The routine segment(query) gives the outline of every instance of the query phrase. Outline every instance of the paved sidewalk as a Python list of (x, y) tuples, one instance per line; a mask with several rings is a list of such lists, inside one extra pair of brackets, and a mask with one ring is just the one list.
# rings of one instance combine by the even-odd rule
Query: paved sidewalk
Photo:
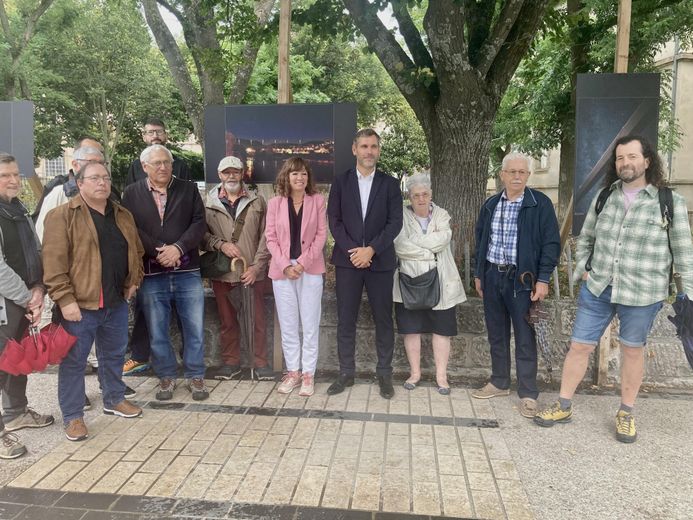
[[(125, 419), (102, 415), (98, 396), (90, 394), (95, 408), (87, 416), (90, 439), (79, 443), (66, 441), (59, 426), (19, 433), (31, 454), (15, 461), (2, 461), (0, 475), (7, 487), (0, 490), (0, 519), (64, 518), (133, 520), (155, 518), (339, 519), (486, 518), (689, 518), (693, 509), (692, 456), (689, 446), (693, 423), (690, 396), (642, 399), (638, 406), (639, 442), (629, 446), (614, 441), (612, 421), (619, 398), (610, 396), (577, 396), (575, 422), (543, 430), (518, 414), (516, 397), (479, 401), (471, 398), (469, 389), (455, 388), (449, 397), (440, 396), (433, 387), (422, 386), (409, 393), (400, 386), (391, 402), (379, 398), (377, 385), (362, 381), (338, 396), (326, 396), (327, 382), (318, 382), (313, 398), (278, 395), (273, 382), (209, 381), (211, 397), (202, 403), (192, 401), (189, 392), (180, 384), (171, 402), (159, 403), (154, 398), (156, 379), (132, 376), (125, 381), (137, 389), (137, 402), (146, 408), (142, 419)], [(57, 375), (49, 374), (30, 377), (30, 403), (45, 413)], [(45, 401), (40, 408), (32, 399), (38, 382)], [(91, 389), (96, 378), (87, 377)]]

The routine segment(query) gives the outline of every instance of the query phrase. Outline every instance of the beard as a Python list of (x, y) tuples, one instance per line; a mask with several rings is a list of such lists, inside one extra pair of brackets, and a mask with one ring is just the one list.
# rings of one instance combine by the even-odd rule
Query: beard
[(225, 191), (229, 194), (234, 195), (236, 195), (241, 191), (242, 187), (242, 182), (238, 181), (228, 181), (222, 184)]
[(639, 170), (635, 168), (629, 168), (631, 167), (625, 168), (625, 167), (618, 170), (618, 176), (622, 181), (623, 183), (628, 184), (640, 178), (645, 175), (645, 170)]

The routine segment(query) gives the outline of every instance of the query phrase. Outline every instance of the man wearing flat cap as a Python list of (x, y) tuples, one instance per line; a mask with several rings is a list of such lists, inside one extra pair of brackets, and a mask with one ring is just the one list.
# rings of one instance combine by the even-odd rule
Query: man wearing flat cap
[(238, 269), (211, 280), (221, 322), (220, 347), (223, 364), (214, 376), (218, 379), (230, 380), (241, 372), (240, 343), (240, 330), (237, 313), (229, 298), (233, 289), (252, 290), (254, 306), (253, 352), (249, 354), (254, 376), (261, 380), (272, 380), (275, 373), (268, 367), (266, 343), (266, 327), (264, 309), (264, 286), (270, 255), (266, 245), (265, 235), (266, 201), (260, 196), (249, 192), (243, 182), (245, 167), (241, 159), (235, 156), (228, 156), (221, 159), (218, 168), (219, 183), (208, 192), (205, 206), (207, 225), (207, 230), (201, 248), (208, 251), (219, 251), (230, 258), (243, 258), (246, 263), (246, 270)]

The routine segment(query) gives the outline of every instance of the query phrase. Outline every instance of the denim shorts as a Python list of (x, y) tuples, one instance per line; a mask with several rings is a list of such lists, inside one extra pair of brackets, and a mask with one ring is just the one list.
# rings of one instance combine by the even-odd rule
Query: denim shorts
[(597, 345), (601, 336), (615, 315), (619, 317), (620, 323), (619, 340), (622, 345), (630, 347), (641, 347), (646, 344), (647, 336), (652, 327), (655, 317), (664, 304), (660, 301), (646, 306), (631, 306), (611, 303), (611, 296), (612, 286), (608, 286), (599, 297), (592, 295), (584, 282), (579, 293), (577, 311), (571, 341), (578, 343), (592, 345)]

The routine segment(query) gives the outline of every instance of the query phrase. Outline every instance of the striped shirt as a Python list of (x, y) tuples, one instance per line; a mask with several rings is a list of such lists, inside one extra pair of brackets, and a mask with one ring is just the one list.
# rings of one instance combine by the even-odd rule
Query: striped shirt
[[(608, 285), (612, 285), (611, 303), (632, 306), (646, 306), (666, 299), (669, 293), (668, 289), (671, 259), (667, 238), (667, 231), (662, 219), (657, 188), (651, 185), (640, 191), (626, 213), (621, 180), (616, 180), (611, 187), (612, 192), (598, 217), (594, 209), (598, 195), (594, 199), (587, 214), (577, 243), (575, 281), (579, 280), (585, 271), (585, 264), (594, 246), (594, 253), (591, 263), (592, 269), (587, 280), (587, 287), (593, 295), (599, 296)], [(693, 247), (685, 199), (680, 194), (673, 192), (674, 216), (670, 231), (671, 246), (674, 258), (675, 271), (681, 274), (686, 292), (693, 295)]]
[(167, 201), (167, 189), (161, 190), (152, 184), (147, 177), (147, 184), (148, 188), (151, 193), (159, 215), (161, 223), (163, 224), (164, 217)]
[(501, 195), (500, 200), (495, 209), (491, 222), (491, 228), (489, 238), (489, 242), (486, 260), (492, 263), (499, 264), (510, 264), (517, 265), (518, 216), (524, 199), (524, 193), (514, 201), (510, 201), (507, 197), (505, 191)]

